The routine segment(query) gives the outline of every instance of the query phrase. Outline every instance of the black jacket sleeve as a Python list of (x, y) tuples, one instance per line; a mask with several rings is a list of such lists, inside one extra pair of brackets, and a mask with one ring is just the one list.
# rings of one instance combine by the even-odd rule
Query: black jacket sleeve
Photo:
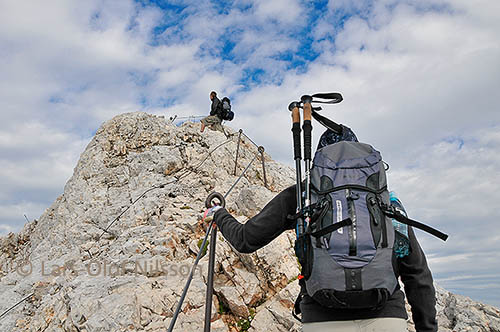
[(250, 219), (244, 224), (240, 223), (224, 209), (219, 210), (215, 213), (214, 218), (216, 224), (219, 228), (224, 236), (237, 251), (244, 253), (251, 253), (261, 248), (280, 235), (283, 231), (295, 228), (295, 221), (287, 219), (287, 215), (292, 215), (296, 213), (295, 191), (295, 185), (286, 189), (273, 198), (258, 214)]
[(435, 307), (436, 303), (435, 290), (433, 284), (433, 280), (431, 272), (428, 267), (424, 253), (419, 244), (414, 233), (413, 229), (409, 226), (409, 234), (411, 253), (400, 261), (399, 268), (401, 279), (404, 285), (406, 296), (410, 305), (413, 319), (415, 326), (417, 332), (438, 332), (438, 327), (436, 317), (436, 311)]

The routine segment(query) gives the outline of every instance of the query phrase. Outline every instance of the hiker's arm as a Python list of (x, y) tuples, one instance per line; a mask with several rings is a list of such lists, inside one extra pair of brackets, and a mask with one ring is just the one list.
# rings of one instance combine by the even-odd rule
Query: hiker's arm
[(435, 290), (433, 284), (433, 280), (431, 272), (428, 267), (424, 252), (422, 250), (411, 227), (409, 227), (409, 234), (411, 253), (400, 261), (400, 275), (405, 287), (405, 292), (409, 303), (411, 307), (412, 315), (415, 326), (417, 332), (435, 332), (438, 330), (436, 316), (436, 311), (435, 307), (436, 303)]
[(240, 223), (224, 209), (218, 210), (214, 216), (214, 220), (224, 236), (238, 252), (249, 253), (256, 251), (270, 242), (277, 237), (284, 231), (295, 227), (295, 222), (287, 219), (287, 215), (292, 215), (296, 213), (295, 190), (295, 185), (284, 190), (275, 197), (255, 216), (250, 219), (244, 224)]

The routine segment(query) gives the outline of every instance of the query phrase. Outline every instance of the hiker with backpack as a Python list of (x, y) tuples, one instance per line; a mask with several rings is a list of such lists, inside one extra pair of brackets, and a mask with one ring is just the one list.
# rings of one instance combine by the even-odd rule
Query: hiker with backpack
[[(337, 125), (335, 132), (329, 129), (321, 136), (311, 172), (312, 202), (312, 214), (305, 232), (305, 242), (296, 242), (296, 250), (302, 269), (299, 279), (301, 290), (294, 309), (295, 313), (302, 313), (303, 332), (352, 331), (377, 331), (398, 332), (407, 331), (407, 315), (405, 307), (405, 295), (410, 305), (416, 332), (437, 332), (435, 289), (433, 285), (433, 279), (422, 250), (411, 225), (422, 226), (418, 222), (408, 219), (401, 203), (387, 188), (384, 165), (379, 153), (370, 146), (359, 142), (353, 132), (347, 126)], [(286, 230), (297, 229), (298, 223), (305, 216), (297, 207), (302, 194), (297, 195), (297, 187), (303, 191), (304, 183), (289, 187), (278, 194), (256, 215), (242, 225), (228, 211), (217, 205), (208, 210), (223, 235), (238, 252), (251, 253), (265, 246)], [(404, 284), (404, 293), (399, 287), (398, 276)], [(305, 248), (305, 253), (301, 253), (300, 248)]]
[(210, 91), (210, 98), (212, 102), (211, 107), (210, 115), (206, 117), (201, 120), (201, 132), (204, 132), (205, 127), (208, 126), (213, 130), (217, 130), (223, 133), (228, 136), (225, 131), (222, 125), (222, 120), (227, 120), (229, 121), (233, 119), (234, 113), (231, 111), (229, 98), (224, 97), (222, 101), (218, 99), (216, 91)]

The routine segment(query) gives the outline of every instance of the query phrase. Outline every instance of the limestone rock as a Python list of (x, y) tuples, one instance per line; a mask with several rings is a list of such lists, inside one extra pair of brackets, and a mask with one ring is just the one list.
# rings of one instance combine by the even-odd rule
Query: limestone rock
[[(64, 192), (37, 220), (28, 223), (21, 232), (0, 238), (0, 314), (24, 298), (28, 298), (0, 320), (0, 331), (155, 331), (167, 329), (198, 250), (198, 245), (207, 228), (200, 221), (205, 208), (205, 199), (210, 192), (217, 191), (224, 194), (230, 189), (244, 169), (254, 160), (246, 173), (228, 196), (226, 208), (243, 224), (280, 191), (294, 183), (295, 171), (272, 160), (268, 154), (264, 153), (266, 188), (260, 153), (248, 139), (242, 138), (236, 164), (237, 134), (228, 139), (221, 133), (208, 130), (200, 134), (198, 124), (186, 123), (179, 127), (167, 123), (164, 118), (141, 113), (121, 114), (103, 124), (83, 152), (71, 178), (65, 185)], [(296, 279), (299, 269), (293, 250), (294, 233), (290, 231), (281, 235), (267, 246), (251, 254), (240, 254), (218, 233), (212, 319), (212, 331), (227, 332), (244, 331), (300, 331), (300, 324), (289, 314), (299, 290)], [(438, 288), (438, 308), (441, 331), (500, 331), (500, 315), (497, 309), (457, 296)], [(208, 254), (200, 260), (174, 331), (200, 331), (203, 327)]]

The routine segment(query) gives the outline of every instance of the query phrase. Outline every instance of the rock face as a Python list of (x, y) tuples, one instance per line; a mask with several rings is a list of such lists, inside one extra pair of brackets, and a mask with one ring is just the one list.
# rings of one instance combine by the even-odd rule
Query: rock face
[[(247, 165), (253, 160), (251, 166), (227, 198), (227, 207), (242, 223), (253, 215), (281, 190), (294, 183), (294, 170), (275, 162), (264, 153), (266, 188), (260, 155), (254, 145), (244, 137), (240, 142), (235, 176), (235, 157), (238, 146), (238, 132), (228, 139), (221, 133), (209, 131), (199, 133), (199, 124), (186, 123), (179, 127), (170, 124), (163, 118), (141, 113), (131, 113), (118, 116), (102, 125), (83, 153), (63, 193), (38, 220), (27, 224), (21, 232), (0, 239), (0, 314), (28, 295), (26, 300), (0, 319), (0, 331), (165, 331), (168, 326), (205, 232), (200, 218), (204, 210), (204, 200), (211, 191), (227, 192)], [(296, 279), (299, 269), (293, 250), (294, 233), (283, 234), (270, 244), (252, 254), (239, 254), (219, 235), (217, 244), (212, 323), (212, 331), (300, 331), (300, 324), (289, 314), (299, 289)], [(496, 309), (447, 292), (438, 287), (438, 303), (441, 331), (500, 331), (500, 312)], [(174, 331), (199, 331), (203, 329), (206, 280), (209, 259), (207, 254), (201, 259)]]

